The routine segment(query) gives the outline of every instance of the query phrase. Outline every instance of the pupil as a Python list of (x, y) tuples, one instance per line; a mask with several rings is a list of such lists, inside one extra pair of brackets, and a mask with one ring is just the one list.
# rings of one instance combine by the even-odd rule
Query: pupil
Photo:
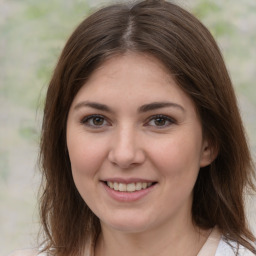
[(96, 125), (102, 125), (103, 123), (103, 118), (99, 117), (95, 117), (93, 120), (93, 124)]
[(161, 118), (157, 118), (155, 121), (155, 123), (158, 127), (159, 126), (165, 125), (165, 119)]

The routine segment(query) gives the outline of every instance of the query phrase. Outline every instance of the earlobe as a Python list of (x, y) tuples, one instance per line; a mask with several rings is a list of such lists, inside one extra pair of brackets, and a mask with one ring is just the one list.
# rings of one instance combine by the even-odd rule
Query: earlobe
[(218, 149), (209, 143), (208, 140), (205, 140), (203, 144), (202, 150), (200, 163), (200, 167), (205, 167), (211, 164), (216, 158), (218, 154)]

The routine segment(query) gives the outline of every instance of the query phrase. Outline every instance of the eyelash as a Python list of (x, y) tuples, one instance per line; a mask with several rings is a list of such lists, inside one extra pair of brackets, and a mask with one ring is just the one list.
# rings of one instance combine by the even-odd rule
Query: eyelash
[[(172, 118), (168, 116), (159, 114), (157, 115), (151, 116), (147, 121), (144, 126), (153, 126), (159, 128), (157, 129), (162, 129), (167, 127), (173, 124), (176, 124), (176, 121)], [(107, 122), (107, 126), (111, 126), (110, 125), (106, 117), (102, 115), (94, 114), (95, 115), (90, 115), (85, 117), (81, 120), (81, 124), (90, 127), (98, 129), (104, 127), (106, 124)], [(165, 122), (164, 125), (150, 125), (150, 121), (151, 122), (155, 120), (156, 122), (156, 119), (160, 119)], [(99, 125), (93, 124), (90, 123), (91, 120), (93, 122), (96, 118), (100, 118), (103, 123)], [(168, 122), (168, 124), (165, 123)]]
[[(160, 119), (164, 121), (165, 123), (164, 125), (159, 125), (161, 126), (155, 125), (151, 125), (154, 126), (159, 128), (159, 129), (168, 127), (169, 126), (173, 124), (176, 124), (176, 120), (175, 120), (172, 118), (168, 116), (164, 115), (153, 115), (155, 116), (151, 116), (148, 121), (147, 120), (146, 126), (149, 125), (150, 122), (156, 120), (156, 119)], [(166, 123), (167, 121), (168, 123), (167, 125)]]
[(98, 129), (96, 128), (102, 128), (104, 125), (105, 124), (100, 125), (91, 124), (88, 122), (95, 120), (97, 118), (102, 119), (104, 124), (105, 121), (106, 122), (107, 122), (106, 119), (107, 118), (102, 115), (94, 114), (95, 115), (90, 115), (85, 117), (81, 120), (81, 124), (91, 127)]

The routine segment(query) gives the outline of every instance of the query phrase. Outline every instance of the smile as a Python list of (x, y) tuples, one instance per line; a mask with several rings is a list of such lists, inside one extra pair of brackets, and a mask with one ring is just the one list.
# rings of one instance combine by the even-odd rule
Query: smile
[(106, 184), (108, 187), (116, 191), (125, 192), (133, 192), (143, 190), (148, 188), (154, 184), (151, 182), (144, 182), (128, 183), (129, 184), (115, 182), (107, 181)]

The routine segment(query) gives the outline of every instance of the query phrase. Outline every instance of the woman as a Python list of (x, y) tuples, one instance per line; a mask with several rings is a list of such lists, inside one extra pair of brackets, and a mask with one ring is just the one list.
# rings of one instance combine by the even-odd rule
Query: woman
[(98, 11), (83, 21), (70, 37), (61, 55), (48, 89), (44, 114), (41, 148), (41, 160), (43, 176), (41, 204), (40, 212), (45, 238), (40, 254), (105, 256), (112, 255), (200, 255), (255, 255), (255, 238), (248, 228), (244, 210), (243, 194), (246, 188), (255, 189), (253, 182), (254, 177), (253, 166), (231, 82), (220, 52), (211, 34), (195, 17), (176, 5), (163, 1), (143, 1), (130, 7), (126, 4), (109, 6)]

